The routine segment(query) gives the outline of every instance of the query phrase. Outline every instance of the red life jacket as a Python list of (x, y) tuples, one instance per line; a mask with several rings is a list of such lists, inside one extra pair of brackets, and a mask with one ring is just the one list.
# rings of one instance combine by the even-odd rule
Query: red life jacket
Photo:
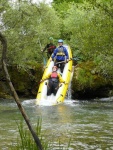
[(57, 72), (52, 72), (51, 75), (51, 81), (56, 82), (60, 81), (58, 80), (58, 76)]
[(58, 76), (57, 72), (52, 72), (51, 74), (51, 78), (57, 78)]
[(55, 45), (51, 44), (49, 44), (47, 49), (49, 53), (50, 51), (52, 53), (56, 47)]

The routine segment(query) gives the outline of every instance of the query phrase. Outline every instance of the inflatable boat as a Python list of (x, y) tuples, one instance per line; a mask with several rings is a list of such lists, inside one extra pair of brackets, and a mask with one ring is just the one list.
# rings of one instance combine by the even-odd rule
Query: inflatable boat
[[(72, 72), (72, 53), (70, 47), (66, 45), (63, 46), (66, 47), (67, 51), (68, 49), (69, 60), (65, 65), (62, 75), (62, 77), (66, 83), (67, 84), (61, 83), (60, 84), (60, 85), (55, 96), (52, 94), (49, 96), (47, 96), (47, 86), (48, 80), (46, 80), (43, 82), (41, 82), (39, 87), (36, 99), (36, 105), (44, 105), (44, 103), (52, 105), (54, 105), (64, 102), (68, 88), (68, 87), (70, 83)], [(54, 62), (49, 59), (45, 68), (44, 73), (42, 77), (43, 78), (47, 75), (52, 72), (52, 67), (54, 66)], [(61, 73), (59, 68), (57, 71), (59, 73)]]

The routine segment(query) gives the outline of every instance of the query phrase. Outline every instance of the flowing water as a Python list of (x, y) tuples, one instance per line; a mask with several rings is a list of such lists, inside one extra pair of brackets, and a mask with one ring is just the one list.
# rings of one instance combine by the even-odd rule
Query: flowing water
[[(58, 148), (58, 139), (60, 139), (60, 141), (64, 147), (68, 147), (66, 146), (71, 138), (71, 142), (69, 150), (113, 150), (113, 98), (105, 98), (107, 99), (93, 100), (87, 101), (71, 100), (67, 100), (62, 104), (61, 104), (54, 106), (36, 106), (35, 104), (35, 100), (23, 100), (22, 104), (32, 124), (34, 125), (37, 123), (37, 119), (42, 116), (42, 129), (44, 133), (45, 131), (45, 135), (48, 140), (53, 140), (54, 148), (54, 150), (61, 150), (59, 149)], [(11, 144), (16, 142), (16, 139), (18, 135), (18, 130), (16, 121), (21, 120), (21, 115), (14, 101), (6, 100), (0, 100), (0, 150), (9, 150)]]

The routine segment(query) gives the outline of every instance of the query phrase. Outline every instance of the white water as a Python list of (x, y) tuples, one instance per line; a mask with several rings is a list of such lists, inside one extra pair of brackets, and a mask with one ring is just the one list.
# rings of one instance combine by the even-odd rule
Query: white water
[[(56, 100), (56, 95), (55, 97), (52, 93), (51, 95), (46, 97), (46, 98), (41, 99), (39, 103), (41, 106), (50, 106), (57, 105)], [(71, 93), (71, 82), (70, 82), (67, 92), (66, 99), (65, 97), (64, 103), (68, 102), (67, 101), (67, 100), (71, 102), (71, 96), (72, 98)], [(58, 94), (58, 93), (57, 92), (57, 94)], [(60, 103), (59, 102), (59, 104), (60, 104)]]

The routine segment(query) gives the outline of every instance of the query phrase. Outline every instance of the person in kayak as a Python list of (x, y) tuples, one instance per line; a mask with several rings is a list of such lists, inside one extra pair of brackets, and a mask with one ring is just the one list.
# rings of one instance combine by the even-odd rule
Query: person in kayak
[(48, 59), (49, 59), (51, 55), (56, 48), (56, 47), (53, 43), (53, 37), (50, 37), (49, 40), (50, 41), (45, 47), (43, 50), (40, 51), (45, 52), (43, 51), (47, 50), (47, 55)]
[(67, 48), (63, 46), (63, 41), (64, 40), (60, 39), (58, 41), (59, 46), (55, 49), (51, 57), (51, 60), (54, 61), (54, 65), (55, 65), (59, 68), (61, 69), (61, 73), (63, 73), (63, 70), (66, 62), (68, 62), (69, 58), (67, 49), (65, 49)]
[(53, 72), (49, 74), (43, 78), (42, 78), (41, 82), (45, 81), (46, 79), (50, 80), (48, 81), (47, 90), (47, 96), (51, 95), (53, 93), (55, 96), (59, 87), (59, 83), (64, 83), (65, 85), (65, 82), (59, 73), (57, 73), (57, 68), (58, 70), (57, 66), (53, 66), (52, 71)]

